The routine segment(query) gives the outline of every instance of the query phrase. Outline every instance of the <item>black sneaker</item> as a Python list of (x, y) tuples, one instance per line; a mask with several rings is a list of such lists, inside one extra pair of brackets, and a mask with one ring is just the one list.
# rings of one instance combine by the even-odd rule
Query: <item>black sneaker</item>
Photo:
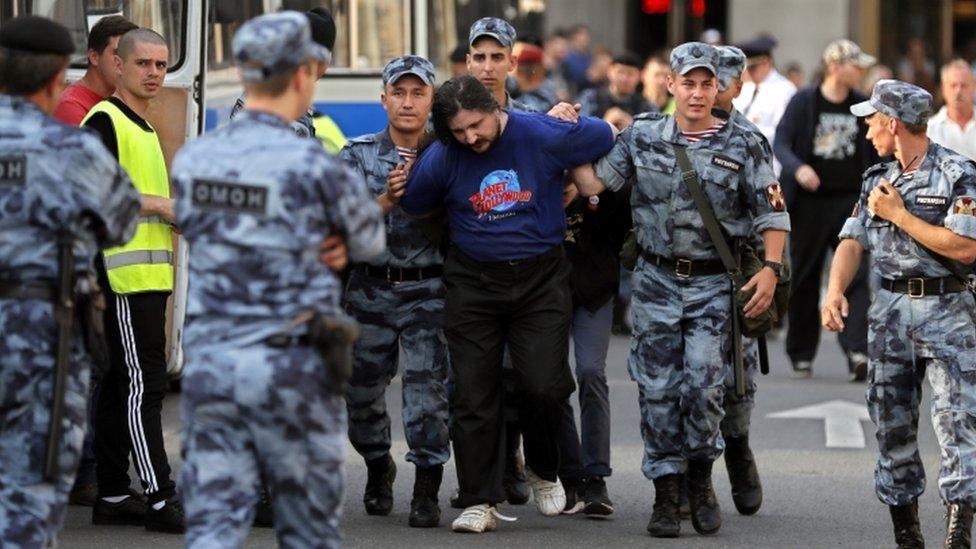
[(92, 525), (143, 525), (146, 514), (147, 504), (142, 496), (130, 491), (130, 495), (121, 501), (115, 503), (109, 502), (102, 498), (98, 498), (93, 505), (92, 520)]
[(867, 379), (868, 365), (868, 356), (862, 352), (851, 352), (847, 354), (849, 370), (849, 382), (863, 382)]
[(564, 489), (566, 499), (566, 503), (561, 513), (569, 515), (575, 514), (582, 510), (584, 506), (583, 497), (585, 486), (582, 479), (573, 479), (559, 478), (562, 484)]
[(186, 532), (186, 522), (185, 513), (182, 505), (177, 497), (173, 497), (166, 501), (164, 506), (159, 509), (154, 509), (151, 505), (147, 505), (144, 525), (147, 531), (182, 534)]
[(801, 379), (812, 378), (812, 361), (806, 360), (796, 360), (792, 362), (792, 368), (793, 378)]
[(608, 496), (606, 484), (603, 478), (595, 477), (587, 480), (584, 486), (584, 490), (583, 494), (584, 502), (583, 513), (588, 517), (606, 517), (613, 513), (614, 509), (611, 501)]

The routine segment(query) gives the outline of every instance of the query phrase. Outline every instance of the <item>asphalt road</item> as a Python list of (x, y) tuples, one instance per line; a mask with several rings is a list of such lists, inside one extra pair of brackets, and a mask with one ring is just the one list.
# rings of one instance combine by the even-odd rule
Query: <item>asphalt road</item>
[[(838, 400), (863, 407), (864, 385), (846, 381), (846, 364), (832, 335), (825, 335), (812, 380), (792, 380), (781, 341), (769, 342), (773, 373), (761, 379), (751, 436), (765, 490), (765, 502), (757, 515), (745, 518), (735, 512), (723, 463), (716, 463), (714, 478), (725, 521), (720, 533), (707, 539), (697, 535), (686, 521), (678, 540), (655, 540), (644, 531), (653, 501), (653, 485), (640, 474), (642, 446), (639, 430), (636, 387), (626, 374), (627, 338), (614, 336), (608, 360), (612, 407), (612, 463), (614, 475), (606, 480), (616, 511), (608, 520), (592, 520), (579, 516), (542, 517), (531, 502), (524, 506), (502, 506), (499, 511), (519, 518), (516, 523), (500, 523), (497, 533), (462, 536), (451, 532), (448, 525), (458, 512), (447, 507), (446, 498), (457, 488), (453, 462), (448, 465), (441, 493), (443, 515), (442, 528), (423, 530), (406, 526), (414, 471), (403, 459), (406, 449), (398, 417), (394, 419), (394, 453), (399, 469), (393, 515), (373, 518), (364, 513), (360, 499), (365, 482), (365, 468), (359, 456), (349, 447), (343, 525), (346, 547), (446, 547), (462, 543), (467, 547), (645, 547), (649, 545), (676, 547), (858, 547), (890, 547), (894, 545), (887, 510), (873, 495), (873, 471), (876, 447), (871, 422), (859, 422), (866, 443), (864, 448), (827, 448), (824, 420), (771, 418), (770, 414)], [(182, 547), (182, 537), (148, 533), (137, 527), (93, 527), (89, 508), (71, 507), (60, 541), (61, 548), (81, 548)], [(943, 532), (943, 511), (934, 479), (921, 499), (921, 524), (929, 546), (940, 546)], [(179, 466), (179, 428), (178, 395), (172, 395), (166, 401), (164, 423), (171, 464)], [(919, 439), (926, 470), (933, 476), (938, 470), (938, 448), (926, 411), (921, 422)], [(275, 543), (271, 530), (252, 530), (247, 547), (272, 547)], [(396, 379), (388, 392), (392, 412), (400, 413), (400, 383)], [(846, 426), (846, 441), (859, 438), (848, 421), (838, 420), (838, 426)]]

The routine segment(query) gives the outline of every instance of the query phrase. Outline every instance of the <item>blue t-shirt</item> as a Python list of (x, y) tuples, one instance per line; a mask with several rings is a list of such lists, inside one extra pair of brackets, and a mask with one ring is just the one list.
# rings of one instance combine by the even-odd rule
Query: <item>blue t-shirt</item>
[(400, 206), (409, 215), (424, 215), (445, 205), (452, 230), (452, 240), (465, 254), (479, 261), (498, 261), (522, 259), (546, 252), (564, 240), (566, 228), (562, 204), (563, 172), (567, 169), (594, 161), (608, 153), (613, 144), (613, 133), (605, 121), (582, 116), (577, 124), (534, 113), (509, 112), (507, 125), (491, 148), (480, 154), (455, 142), (433, 144), (423, 153), (411, 170)]

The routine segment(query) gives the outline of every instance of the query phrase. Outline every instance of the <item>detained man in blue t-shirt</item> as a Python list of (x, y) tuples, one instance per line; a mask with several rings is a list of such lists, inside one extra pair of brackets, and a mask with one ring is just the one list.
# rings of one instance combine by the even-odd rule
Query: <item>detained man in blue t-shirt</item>
[(455, 377), (453, 441), (459, 478), (459, 503), (466, 508), (453, 524), (454, 531), (478, 533), (495, 529), (498, 514), (494, 506), (505, 499), (502, 483), (504, 465), (503, 398), (501, 370), (503, 348), (508, 345), (518, 377), (519, 413), (538, 420), (523, 427), (530, 481), (537, 507), (544, 515), (559, 515), (565, 504), (565, 494), (557, 479), (559, 460), (555, 436), (558, 406), (575, 388), (567, 361), (569, 328), (572, 305), (567, 279), (568, 269), (561, 246), (566, 230), (562, 201), (564, 171), (605, 155), (613, 145), (613, 129), (601, 120), (583, 117), (575, 121), (558, 120), (544, 115), (502, 110), (493, 96), (475, 77), (463, 76), (444, 83), (435, 96), (432, 121), (439, 140), (428, 148), (413, 166), (400, 205), (405, 213), (420, 216), (446, 209), (454, 242), (444, 265), (446, 291), (445, 330)]

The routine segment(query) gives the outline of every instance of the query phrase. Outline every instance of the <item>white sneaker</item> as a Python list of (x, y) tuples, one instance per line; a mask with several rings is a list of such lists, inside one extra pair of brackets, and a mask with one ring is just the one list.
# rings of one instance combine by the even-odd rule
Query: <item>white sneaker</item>
[(497, 526), (496, 518), (497, 514), (495, 507), (485, 504), (480, 504), (474, 506), (468, 507), (452, 522), (452, 529), (454, 532), (467, 533), (482, 533), (495, 530)]
[(562, 485), (558, 480), (555, 482), (545, 480), (536, 475), (532, 470), (526, 467), (526, 477), (531, 487), (533, 498), (540, 513), (546, 516), (555, 516), (560, 514), (566, 508), (566, 494)]

